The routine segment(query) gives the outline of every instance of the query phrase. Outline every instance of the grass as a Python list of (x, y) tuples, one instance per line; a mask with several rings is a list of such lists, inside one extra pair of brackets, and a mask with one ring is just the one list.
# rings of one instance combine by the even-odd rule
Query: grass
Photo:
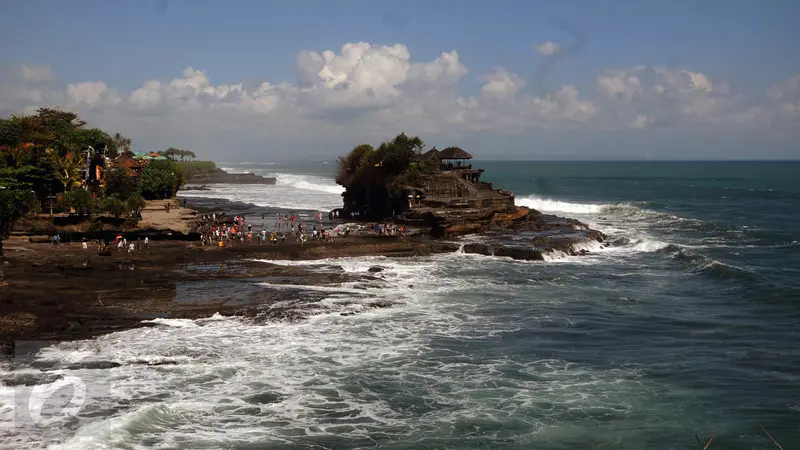
[(184, 177), (188, 177), (191, 174), (203, 173), (207, 173), (212, 171), (216, 169), (216, 164), (212, 161), (177, 161), (176, 163), (180, 168), (183, 173)]

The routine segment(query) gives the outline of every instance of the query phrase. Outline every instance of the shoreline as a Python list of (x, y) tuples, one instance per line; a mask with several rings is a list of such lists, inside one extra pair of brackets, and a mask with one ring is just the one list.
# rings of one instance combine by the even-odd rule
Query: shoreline
[[(495, 245), (456, 242), (450, 239), (422, 235), (394, 236), (363, 234), (336, 237), (333, 242), (307, 241), (302, 247), (292, 236), (284, 243), (259, 245), (255, 242), (233, 243), (233, 247), (203, 247), (191, 237), (200, 220), (198, 209), (224, 211), (229, 219), (243, 209), (276, 212), (278, 208), (264, 208), (205, 198), (205, 206), (196, 209), (191, 205), (166, 212), (157, 204), (150, 204), (141, 222), (160, 228), (155, 231), (178, 234), (171, 239), (151, 240), (149, 249), (136, 249), (132, 254), (114, 249), (104, 253), (98, 252), (93, 242), (84, 250), (79, 240), (62, 243), (55, 249), (50, 241), (34, 240), (17, 234), (5, 242), (6, 262), (2, 265), (3, 283), (0, 288), (3, 313), (0, 317), (0, 355), (10, 356), (15, 353), (18, 341), (26, 341), (23, 346), (30, 349), (32, 340), (47, 346), (53, 342), (93, 338), (107, 333), (154, 325), (145, 321), (161, 318), (197, 319), (214, 315), (253, 317), (267, 315), (272, 320), (297, 320), (307, 317), (298, 312), (319, 301), (305, 291), (254, 289), (245, 283), (230, 288), (237, 292), (214, 289), (213, 284), (241, 280), (263, 281), (273, 279), (285, 284), (288, 276), (294, 280), (288, 284), (324, 285), (379, 275), (380, 269), (365, 274), (322, 273), (300, 267), (287, 267), (258, 260), (316, 260), (332, 258), (374, 256), (398, 257), (423, 256), (457, 251), (526, 260), (543, 260), (543, 251)], [(182, 297), (179, 287), (199, 286), (202, 299)], [(574, 227), (576, 220), (557, 218), (559, 225)], [(272, 307), (279, 301), (293, 306), (286, 309)], [(325, 220), (326, 226), (342, 222)], [(569, 249), (572, 241), (566, 240), (564, 249)], [(135, 231), (126, 231), (121, 234), (135, 235)], [(374, 308), (391, 305), (375, 304)]]
[[(3, 314), (0, 318), (0, 355), (13, 355), (16, 341), (62, 341), (92, 338), (106, 333), (153, 325), (142, 322), (159, 318), (199, 318), (219, 314), (252, 317), (266, 311), (279, 300), (263, 289), (249, 292), (247, 301), (230, 302), (225, 292), (210, 292), (204, 300), (181, 298), (177, 288), (183, 284), (199, 284), (242, 279), (261, 280), (291, 276), (309, 285), (348, 281), (348, 274), (334, 276), (296, 267), (289, 268), (256, 260), (301, 260), (382, 255), (392, 257), (417, 256), (456, 251), (459, 245), (433, 242), (425, 238), (388, 236), (353, 236), (340, 238), (331, 243), (309, 241), (302, 247), (296, 242), (275, 245), (250, 243), (236, 244), (230, 248), (200, 247), (184, 241), (152, 241), (149, 248), (128, 252), (112, 250), (110, 256), (99, 256), (94, 247), (84, 251), (79, 242), (61, 244), (55, 249), (48, 243), (32, 243), (20, 238), (6, 241), (7, 264), (3, 264), (4, 284), (0, 289)], [(278, 320), (295, 319), (274, 311)], [(280, 300), (287, 301), (287, 292), (283, 291)], [(308, 301), (302, 295), (293, 300)]]

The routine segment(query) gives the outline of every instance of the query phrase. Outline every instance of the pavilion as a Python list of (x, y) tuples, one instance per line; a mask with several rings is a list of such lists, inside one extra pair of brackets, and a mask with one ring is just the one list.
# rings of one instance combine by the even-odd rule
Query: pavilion
[(465, 165), (466, 161), (473, 158), (469, 153), (457, 147), (449, 147), (441, 151), (437, 155), (441, 162), (441, 170), (456, 170), (464, 168), (472, 168)]

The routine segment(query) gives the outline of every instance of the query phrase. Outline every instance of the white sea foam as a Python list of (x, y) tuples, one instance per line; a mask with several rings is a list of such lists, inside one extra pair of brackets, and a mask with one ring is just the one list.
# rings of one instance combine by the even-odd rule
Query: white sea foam
[[(335, 313), (315, 315), (300, 323), (270, 323), (262, 324), (217, 316), (201, 320), (153, 320), (158, 326), (109, 334), (92, 340), (63, 343), (43, 350), (38, 356), (39, 364), (55, 364), (55, 369), (86, 381), (92, 396), (75, 427), (22, 425), (11, 432), (20, 449), (42, 441), (57, 444), (54, 448), (77, 449), (168, 447), (223, 448), (257, 442), (269, 446), (306, 446), (325, 441), (327, 446), (356, 447), (368, 445), (373, 439), (417, 440), (463, 429), (514, 427), (516, 437), (537, 433), (544, 428), (543, 420), (568, 420), (573, 409), (586, 409), (602, 416), (628, 407), (618, 403), (617, 396), (636, 398), (647, 392), (636, 370), (597, 369), (553, 359), (515, 361), (499, 355), (476, 359), (460, 345), (452, 346), (447, 342), (486, 340), (532, 326), (522, 322), (539, 320), (547, 326), (574, 327), (574, 321), (552, 317), (550, 312), (537, 312), (537, 308), (552, 301), (529, 292), (521, 294), (530, 310), (525, 315), (489, 313), (492, 308), (511, 300), (509, 292), (532, 288), (525, 282), (528, 266), (511, 264), (504, 268), (524, 283), (510, 286), (494, 279), (491, 265), (508, 264), (494, 259), (468, 260), (456, 253), (426, 258), (396, 259), (381, 257), (346, 258), (315, 261), (269, 261), (278, 264), (323, 268), (340, 267), (348, 273), (366, 273), (371, 266), (380, 265), (383, 285), (368, 286), (358, 291), (396, 305), (389, 308), (366, 308), (370, 298), (355, 297), (349, 300), (363, 306), (357, 315), (345, 316)], [(62, 364), (78, 360), (116, 362), (124, 365), (108, 369), (64, 369)], [(320, 301), (334, 305), (350, 288), (346, 286), (317, 289), (332, 296)], [(524, 375), (506, 379), (497, 374), (508, 371)], [(15, 395), (23, 395), (30, 387), (21, 386)], [(478, 285), (483, 296), (474, 296)], [(293, 286), (304, 290), (317, 287)]]
[(268, 174), (264, 176), (274, 176), (276, 180), (276, 185), (226, 184), (217, 184), (209, 185), (209, 190), (189, 190), (179, 192), (179, 196), (188, 198), (197, 197), (216, 198), (274, 208), (290, 210), (306, 210), (329, 211), (342, 205), (341, 195), (343, 188), (335, 184), (334, 180), (321, 176), (278, 173)]
[[(590, 228), (602, 231), (613, 241), (622, 238), (626, 244), (605, 247), (597, 243), (590, 243), (573, 246), (575, 251), (586, 250), (596, 254), (603, 254), (609, 257), (618, 257), (642, 252), (648, 253), (662, 250), (673, 244), (653, 236), (653, 225), (663, 226), (668, 223), (693, 221), (676, 216), (644, 209), (628, 203), (607, 203), (603, 204), (577, 203), (542, 198), (534, 195), (517, 199), (517, 204), (535, 209), (545, 213), (561, 214), (577, 218), (588, 224)], [(559, 251), (545, 256), (545, 260), (565, 262), (577, 260)]]
[(550, 199), (546, 199), (533, 195), (516, 199), (516, 205), (532, 208), (542, 212), (557, 212), (566, 213), (589, 214), (594, 214), (602, 212), (611, 205), (581, 203), (573, 203)]

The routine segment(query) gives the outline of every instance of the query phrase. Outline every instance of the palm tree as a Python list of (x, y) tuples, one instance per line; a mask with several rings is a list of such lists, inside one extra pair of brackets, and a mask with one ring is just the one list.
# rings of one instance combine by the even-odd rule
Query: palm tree
[(64, 191), (66, 192), (80, 185), (80, 175), (81, 155), (77, 152), (68, 153), (64, 156), (59, 156), (57, 152), (52, 148), (48, 148), (47, 153), (59, 168), (55, 173), (56, 178), (61, 182), (64, 187)]
[(132, 143), (132, 140), (123, 136), (119, 133), (115, 133), (113, 139), (117, 146), (118, 152), (122, 153), (125, 152), (130, 152), (131, 147)]

